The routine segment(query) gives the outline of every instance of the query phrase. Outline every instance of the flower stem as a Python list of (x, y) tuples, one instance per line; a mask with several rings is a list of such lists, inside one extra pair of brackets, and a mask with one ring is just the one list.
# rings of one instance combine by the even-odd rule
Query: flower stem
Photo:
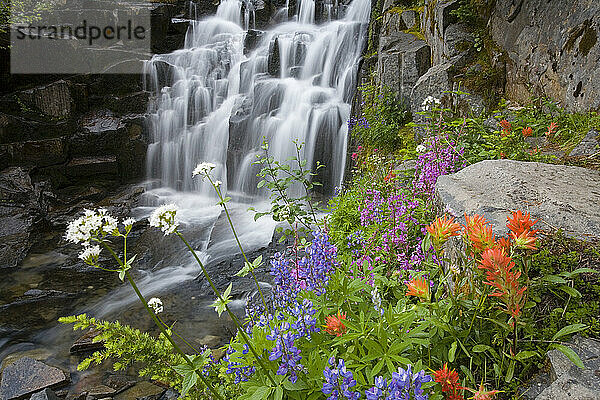
[[(142, 303), (158, 328), (159, 328), (161, 332), (167, 339), (176, 351), (178, 353), (183, 357), (186, 362), (190, 367), (194, 368), (194, 365), (187, 355), (179, 347), (168, 333), (165, 328), (149, 305), (135, 283), (129, 272), (125, 270), (125, 275), (128, 281), (134, 290), (139, 299)], [(195, 371), (195, 372), (215, 398), (220, 400), (224, 400), (222, 396), (212, 387), (206, 379), (199, 371)], [(112, 249), (103, 241), (101, 241), (104, 247), (109, 250), (109, 251), (122, 268), (126, 265), (118, 257)]]
[(235, 315), (231, 310), (223, 298), (219, 290), (217, 289), (201, 261), (194, 250), (191, 246), (179, 231), (174, 231), (184, 243), (193, 256), (200, 267), (205, 277), (209, 283), (215, 294), (224, 305), (228, 314), (236, 326), (243, 340), (248, 346), (260, 366), (264, 371), (273, 386), (277, 386), (273, 378), (256, 351), (250, 342), (239, 321)]
[[(227, 207), (223, 197), (221, 191), (218, 186), (214, 183), (209, 175), (207, 175), (208, 179), (215, 189), (221, 202), (221, 204), (225, 212), (227, 218), (235, 239), (245, 262), (249, 264), (249, 261), (242, 246), (232, 221)], [(256, 285), (262, 300), (263, 305), (265, 310), (267, 310), (267, 304), (263, 292), (255, 275), (253, 269), (251, 269), (250, 272)]]

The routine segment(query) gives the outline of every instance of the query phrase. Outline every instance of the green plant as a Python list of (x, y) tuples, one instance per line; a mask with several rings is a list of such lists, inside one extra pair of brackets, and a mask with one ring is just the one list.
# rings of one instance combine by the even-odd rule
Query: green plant
[(365, 84), (359, 88), (362, 100), (361, 107), (361, 113), (357, 118), (352, 117), (348, 122), (349, 133), (363, 145), (389, 153), (411, 148), (413, 139), (412, 130), (407, 128), (406, 124), (411, 121), (412, 117), (405, 100), (387, 88), (381, 88), (373, 84)]

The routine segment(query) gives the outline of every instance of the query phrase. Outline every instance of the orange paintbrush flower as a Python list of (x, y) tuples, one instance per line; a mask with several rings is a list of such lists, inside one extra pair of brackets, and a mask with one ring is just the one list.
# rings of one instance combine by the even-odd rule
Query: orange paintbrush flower
[(530, 127), (525, 127), (527, 128), (523, 128), (522, 133), (523, 136), (526, 137), (532, 136), (532, 128)]
[(406, 296), (413, 296), (418, 297), (423, 300), (429, 300), (429, 285), (428, 281), (424, 278), (413, 278), (412, 280), (406, 283), (407, 289)]
[(497, 248), (501, 249), (504, 253), (506, 255), (510, 254), (510, 249), (511, 245), (509, 239), (505, 237), (500, 237), (496, 242), (495, 248)]
[(502, 120), (497, 123), (501, 126), (504, 133), (504, 134), (509, 133), (512, 127), (511, 123), (509, 122), (505, 119)]
[(454, 222), (454, 217), (447, 218), (446, 216), (442, 217), (438, 217), (431, 225), (427, 226), (427, 231), (431, 236), (434, 247), (438, 252), (440, 248), (450, 237), (459, 235), (461, 227), (458, 223)]
[(487, 249), (494, 247), (495, 239), (491, 226), (487, 224), (484, 217), (477, 215), (470, 217), (465, 215), (466, 223), (465, 229), (466, 237), (472, 245), (473, 249), (478, 252), (482, 252)]
[(443, 367), (438, 370), (433, 372), (434, 377), (435, 381), (441, 384), (442, 388), (442, 392), (450, 392), (454, 394), (458, 390), (464, 389), (459, 386), (459, 376), (457, 372), (453, 369), (449, 369), (446, 362)]
[(346, 320), (346, 314), (338, 311), (337, 315), (331, 315), (326, 317), (325, 322), (324, 328), (326, 332), (332, 335), (341, 336), (345, 333), (347, 329), (342, 320)]
[(520, 236), (524, 231), (529, 230), (531, 235), (535, 235), (538, 230), (531, 230), (531, 228), (538, 220), (531, 221), (530, 214), (528, 213), (524, 213), (520, 210), (511, 213), (513, 214), (507, 217), (507, 226), (511, 232), (513, 232), (516, 236)]
[(556, 130), (558, 126), (558, 124), (554, 122), (551, 122), (546, 133), (547, 137), (548, 136), (554, 133)]
[(504, 311), (516, 319), (519, 316), (525, 300), (524, 294), (526, 287), (521, 287), (518, 280), (521, 275), (521, 271), (513, 272), (515, 264), (509, 256), (505, 255), (501, 249), (497, 248), (485, 250), (482, 255), (482, 259), (479, 268), (485, 271), (487, 280), (484, 284), (492, 286), (494, 289), (490, 296), (498, 297), (504, 305)]
[(529, 230), (525, 230), (518, 236), (513, 232), (510, 233), (511, 238), (514, 240), (515, 247), (519, 249), (527, 249), (536, 250), (536, 241), (537, 239), (534, 233), (530, 232)]
[(497, 390), (486, 391), (484, 386), (481, 382), (479, 389), (476, 391), (472, 389), (469, 388), (465, 388), (474, 394), (474, 396), (470, 399), (477, 400), (492, 400), (498, 392), (499, 393), (501, 392)]

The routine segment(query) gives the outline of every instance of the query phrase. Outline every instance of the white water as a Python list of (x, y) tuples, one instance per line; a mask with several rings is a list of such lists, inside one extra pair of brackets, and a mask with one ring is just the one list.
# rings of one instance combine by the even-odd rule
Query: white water
[[(146, 206), (136, 210), (136, 218), (147, 217), (156, 205), (175, 202), (179, 207), (178, 217), (182, 222), (182, 228), (205, 263), (213, 265), (239, 252), (219, 207), (215, 206), (214, 188), (197, 177), (192, 179), (192, 171), (199, 162), (208, 161), (217, 165), (211, 174), (223, 183), (222, 187), (234, 200), (230, 205), (235, 226), (247, 252), (269, 245), (276, 223), (264, 217), (256, 222), (246, 210), (250, 203), (257, 208), (266, 207), (267, 194), (256, 189), (258, 167), (252, 165), (264, 139), (269, 142), (271, 156), (284, 161), (297, 153), (292, 140), (305, 144), (301, 156), (310, 166), (319, 161), (328, 167), (320, 177), (329, 190), (342, 183), (347, 142), (347, 122), (350, 112), (349, 103), (353, 90), (370, 10), (370, 0), (356, 0), (349, 6), (343, 19), (315, 26), (315, 0), (301, 0), (296, 20), (280, 24), (265, 32), (253, 51), (244, 53), (245, 29), (253, 22), (254, 10), (235, 0), (222, 0), (215, 17), (190, 22), (184, 48), (169, 54), (156, 55), (146, 64), (147, 84), (155, 99), (149, 110), (151, 140), (147, 155), (147, 172), (151, 183), (146, 196)], [(199, 268), (188, 254), (176, 258), (169, 254), (163, 263), (140, 273), (138, 285), (147, 297), (198, 276)], [(128, 288), (114, 291), (105, 301), (93, 307), (95, 314), (102, 315), (121, 309), (135, 300)], [(268, 74), (268, 57), (276, 44), (279, 51), (280, 67), (273, 76)], [(328, 19), (332, 12), (332, 6), (327, 9)]]

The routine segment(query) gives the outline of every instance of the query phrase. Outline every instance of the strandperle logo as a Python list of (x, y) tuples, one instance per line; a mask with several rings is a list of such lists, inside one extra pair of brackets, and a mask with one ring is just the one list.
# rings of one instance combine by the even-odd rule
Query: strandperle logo
[[(32, 0), (19, 3), (20, 9), (11, 8), (11, 74), (34, 74), (111, 73), (140, 74), (143, 70), (143, 62), (151, 57), (151, 37), (150, 26), (152, 9), (156, 7), (155, 3), (135, 1), (121, 1), (117, 2), (98, 0), (80, 1), (72, 0), (48, 2), (41, 12), (38, 8), (40, 4)], [(32, 5), (30, 10), (24, 9), (23, 3)]]
[(64, 25), (36, 26), (31, 24), (27, 25), (16, 25), (16, 40), (28, 39), (35, 40), (45, 40), (43, 39), (55, 40), (67, 38), (73, 38), (87, 41), (90, 46), (102, 39), (108, 41), (113, 40), (117, 41), (122, 40), (144, 40), (146, 37), (146, 27), (139, 25), (134, 25), (133, 20), (128, 20), (125, 24), (121, 25), (101, 27), (89, 24), (87, 20), (83, 20), (82, 24), (74, 28), (70, 25)]

